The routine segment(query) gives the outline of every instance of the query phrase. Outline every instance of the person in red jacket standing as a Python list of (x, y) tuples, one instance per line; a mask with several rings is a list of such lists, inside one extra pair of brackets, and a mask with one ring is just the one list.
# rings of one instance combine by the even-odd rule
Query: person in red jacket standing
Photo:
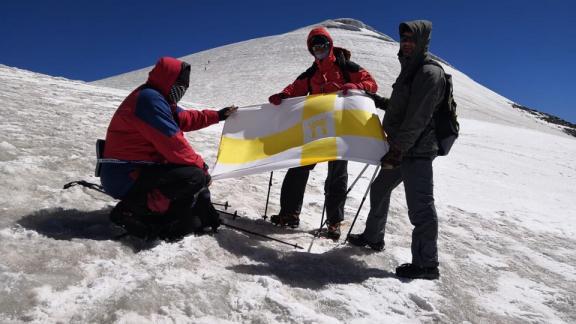
[[(349, 60), (351, 54), (348, 50), (333, 46), (333, 40), (325, 28), (320, 27), (312, 29), (307, 38), (307, 48), (315, 59), (313, 66), (299, 76), (295, 81), (280, 92), (269, 97), (269, 102), (275, 105), (280, 105), (283, 99), (293, 97), (342, 91), (345, 95), (348, 90), (356, 89), (371, 93), (377, 93), (377, 84), (368, 71)], [(344, 217), (344, 207), (346, 196), (348, 174), (347, 173), (347, 161), (329, 161), (328, 166), (328, 174), (325, 183), (327, 219), (327, 229), (326, 236), (336, 240), (340, 237), (340, 224)], [(313, 164), (289, 169), (284, 179), (281, 191), (281, 210), (279, 214), (271, 217), (271, 221), (278, 225), (295, 227), (299, 226), (299, 219), (306, 185), (310, 171), (316, 166)]]
[(133, 91), (122, 103), (114, 114), (107, 131), (106, 140), (101, 169), (101, 181), (105, 191), (113, 197), (121, 200), (112, 211), (110, 217), (113, 222), (125, 228), (130, 234), (144, 238), (158, 237), (163, 238), (177, 238), (201, 229), (205, 226), (212, 226), (214, 230), (219, 226), (219, 219), (210, 201), (210, 196), (207, 188), (210, 183), (208, 168), (203, 159), (190, 145), (182, 133), (203, 128), (219, 122), (237, 110), (235, 105), (218, 110), (185, 110), (176, 105), (189, 87), (190, 65), (170, 57), (163, 57), (157, 63), (150, 73), (147, 82)]

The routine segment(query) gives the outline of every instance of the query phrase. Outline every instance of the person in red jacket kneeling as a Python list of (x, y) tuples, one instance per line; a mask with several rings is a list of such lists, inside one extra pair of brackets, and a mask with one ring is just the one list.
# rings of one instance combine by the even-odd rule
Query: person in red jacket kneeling
[[(280, 92), (269, 97), (269, 102), (275, 105), (280, 105), (283, 99), (294, 97), (316, 94), (331, 93), (339, 91), (346, 95), (349, 90), (360, 90), (370, 93), (377, 93), (377, 84), (369, 72), (350, 60), (351, 53), (347, 49), (334, 47), (332, 38), (326, 29), (322, 27), (311, 29), (307, 39), (308, 50), (315, 60), (312, 66), (298, 77), (295, 81)], [(325, 182), (327, 221), (327, 232), (322, 234), (336, 241), (340, 236), (340, 224), (344, 217), (344, 209), (347, 187), (347, 160), (328, 161), (328, 175)], [(310, 171), (314, 168), (315, 164), (289, 169), (283, 181), (280, 200), (281, 208), (280, 213), (271, 217), (271, 221), (276, 225), (298, 227), (304, 194)]]
[(113, 197), (121, 200), (114, 208), (110, 215), (111, 221), (125, 228), (129, 234), (143, 238), (177, 239), (192, 232), (199, 232), (210, 225), (215, 231), (220, 224), (219, 216), (211, 204), (208, 187), (211, 181), (207, 166), (201, 156), (196, 153), (184, 136), (183, 132), (200, 129), (222, 121), (238, 109), (235, 105), (218, 110), (185, 110), (176, 105), (189, 87), (190, 73), (190, 65), (174, 58), (163, 57), (157, 63), (150, 73), (147, 82), (136, 89), (125, 99), (116, 111), (108, 127), (101, 169), (101, 181), (105, 191)]

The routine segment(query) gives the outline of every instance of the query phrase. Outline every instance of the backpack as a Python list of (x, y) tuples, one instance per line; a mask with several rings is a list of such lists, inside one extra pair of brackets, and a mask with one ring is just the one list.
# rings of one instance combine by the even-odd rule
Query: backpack
[[(427, 126), (434, 128), (438, 146), (437, 156), (447, 156), (452, 146), (458, 137), (459, 133), (459, 124), (457, 118), (456, 108), (457, 106), (453, 96), (453, 88), (452, 77), (450, 74), (444, 73), (446, 82), (443, 96), (441, 102), (438, 104), (432, 117), (432, 122)], [(426, 60), (420, 67), (429, 64), (437, 66), (444, 70), (438, 62), (431, 60)], [(414, 145), (415, 146), (419, 143), (425, 133), (425, 130), (417, 140)], [(414, 75), (407, 79), (408, 84), (412, 82)], [(414, 74), (419, 70), (418, 68)]]
[[(444, 73), (446, 82), (444, 94), (442, 100), (436, 108), (433, 118), (435, 132), (438, 143), (438, 156), (446, 156), (449, 152), (452, 146), (458, 137), (460, 129), (456, 110), (457, 105), (454, 99), (453, 92), (453, 88), (452, 75)], [(430, 64), (440, 67), (444, 71), (441, 65), (435, 61), (430, 60), (423, 63), (423, 65)]]

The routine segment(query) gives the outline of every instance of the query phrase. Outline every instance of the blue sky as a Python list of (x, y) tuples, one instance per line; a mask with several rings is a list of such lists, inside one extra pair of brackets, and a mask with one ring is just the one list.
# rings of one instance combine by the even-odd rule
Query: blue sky
[(434, 23), (431, 51), (443, 58), (478, 82), (518, 103), (547, 112), (576, 123), (576, 81), (576, 25), (574, 17), (576, 0), (528, 1), (510, 0), (467, 1), (459, 0), (417, 1), (280, 1), (145, 1), (29, 1), (1, 1), (0, 6), (0, 63), (46, 74), (80, 80), (91, 81), (152, 65), (158, 57), (165, 55), (178, 57), (223, 45), (249, 39), (283, 33), (331, 18), (355, 18), (397, 39), (397, 24), (403, 20), (428, 19)]

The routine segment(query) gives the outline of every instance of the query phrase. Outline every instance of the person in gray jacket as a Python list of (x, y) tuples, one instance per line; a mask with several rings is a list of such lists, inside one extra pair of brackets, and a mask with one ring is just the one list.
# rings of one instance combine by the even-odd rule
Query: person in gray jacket
[(439, 279), (437, 244), (438, 223), (433, 194), (433, 172), (432, 163), (437, 154), (438, 147), (432, 117), (443, 97), (446, 84), (444, 72), (439, 66), (426, 63), (431, 61), (428, 50), (432, 25), (430, 21), (418, 20), (399, 24), (400, 41), (399, 60), (401, 64), (401, 72), (393, 86), (393, 90), (387, 105), (383, 123), (383, 127), (387, 135), (391, 150), (382, 158), (382, 169), (372, 185), (370, 194), (371, 206), (364, 232), (350, 235), (348, 241), (353, 245), (372, 248), (379, 251), (384, 248), (384, 235), (391, 193), (400, 183), (404, 183), (409, 219), (414, 227), (412, 235), (412, 263), (406, 263), (396, 268), (396, 276), (410, 278)]

